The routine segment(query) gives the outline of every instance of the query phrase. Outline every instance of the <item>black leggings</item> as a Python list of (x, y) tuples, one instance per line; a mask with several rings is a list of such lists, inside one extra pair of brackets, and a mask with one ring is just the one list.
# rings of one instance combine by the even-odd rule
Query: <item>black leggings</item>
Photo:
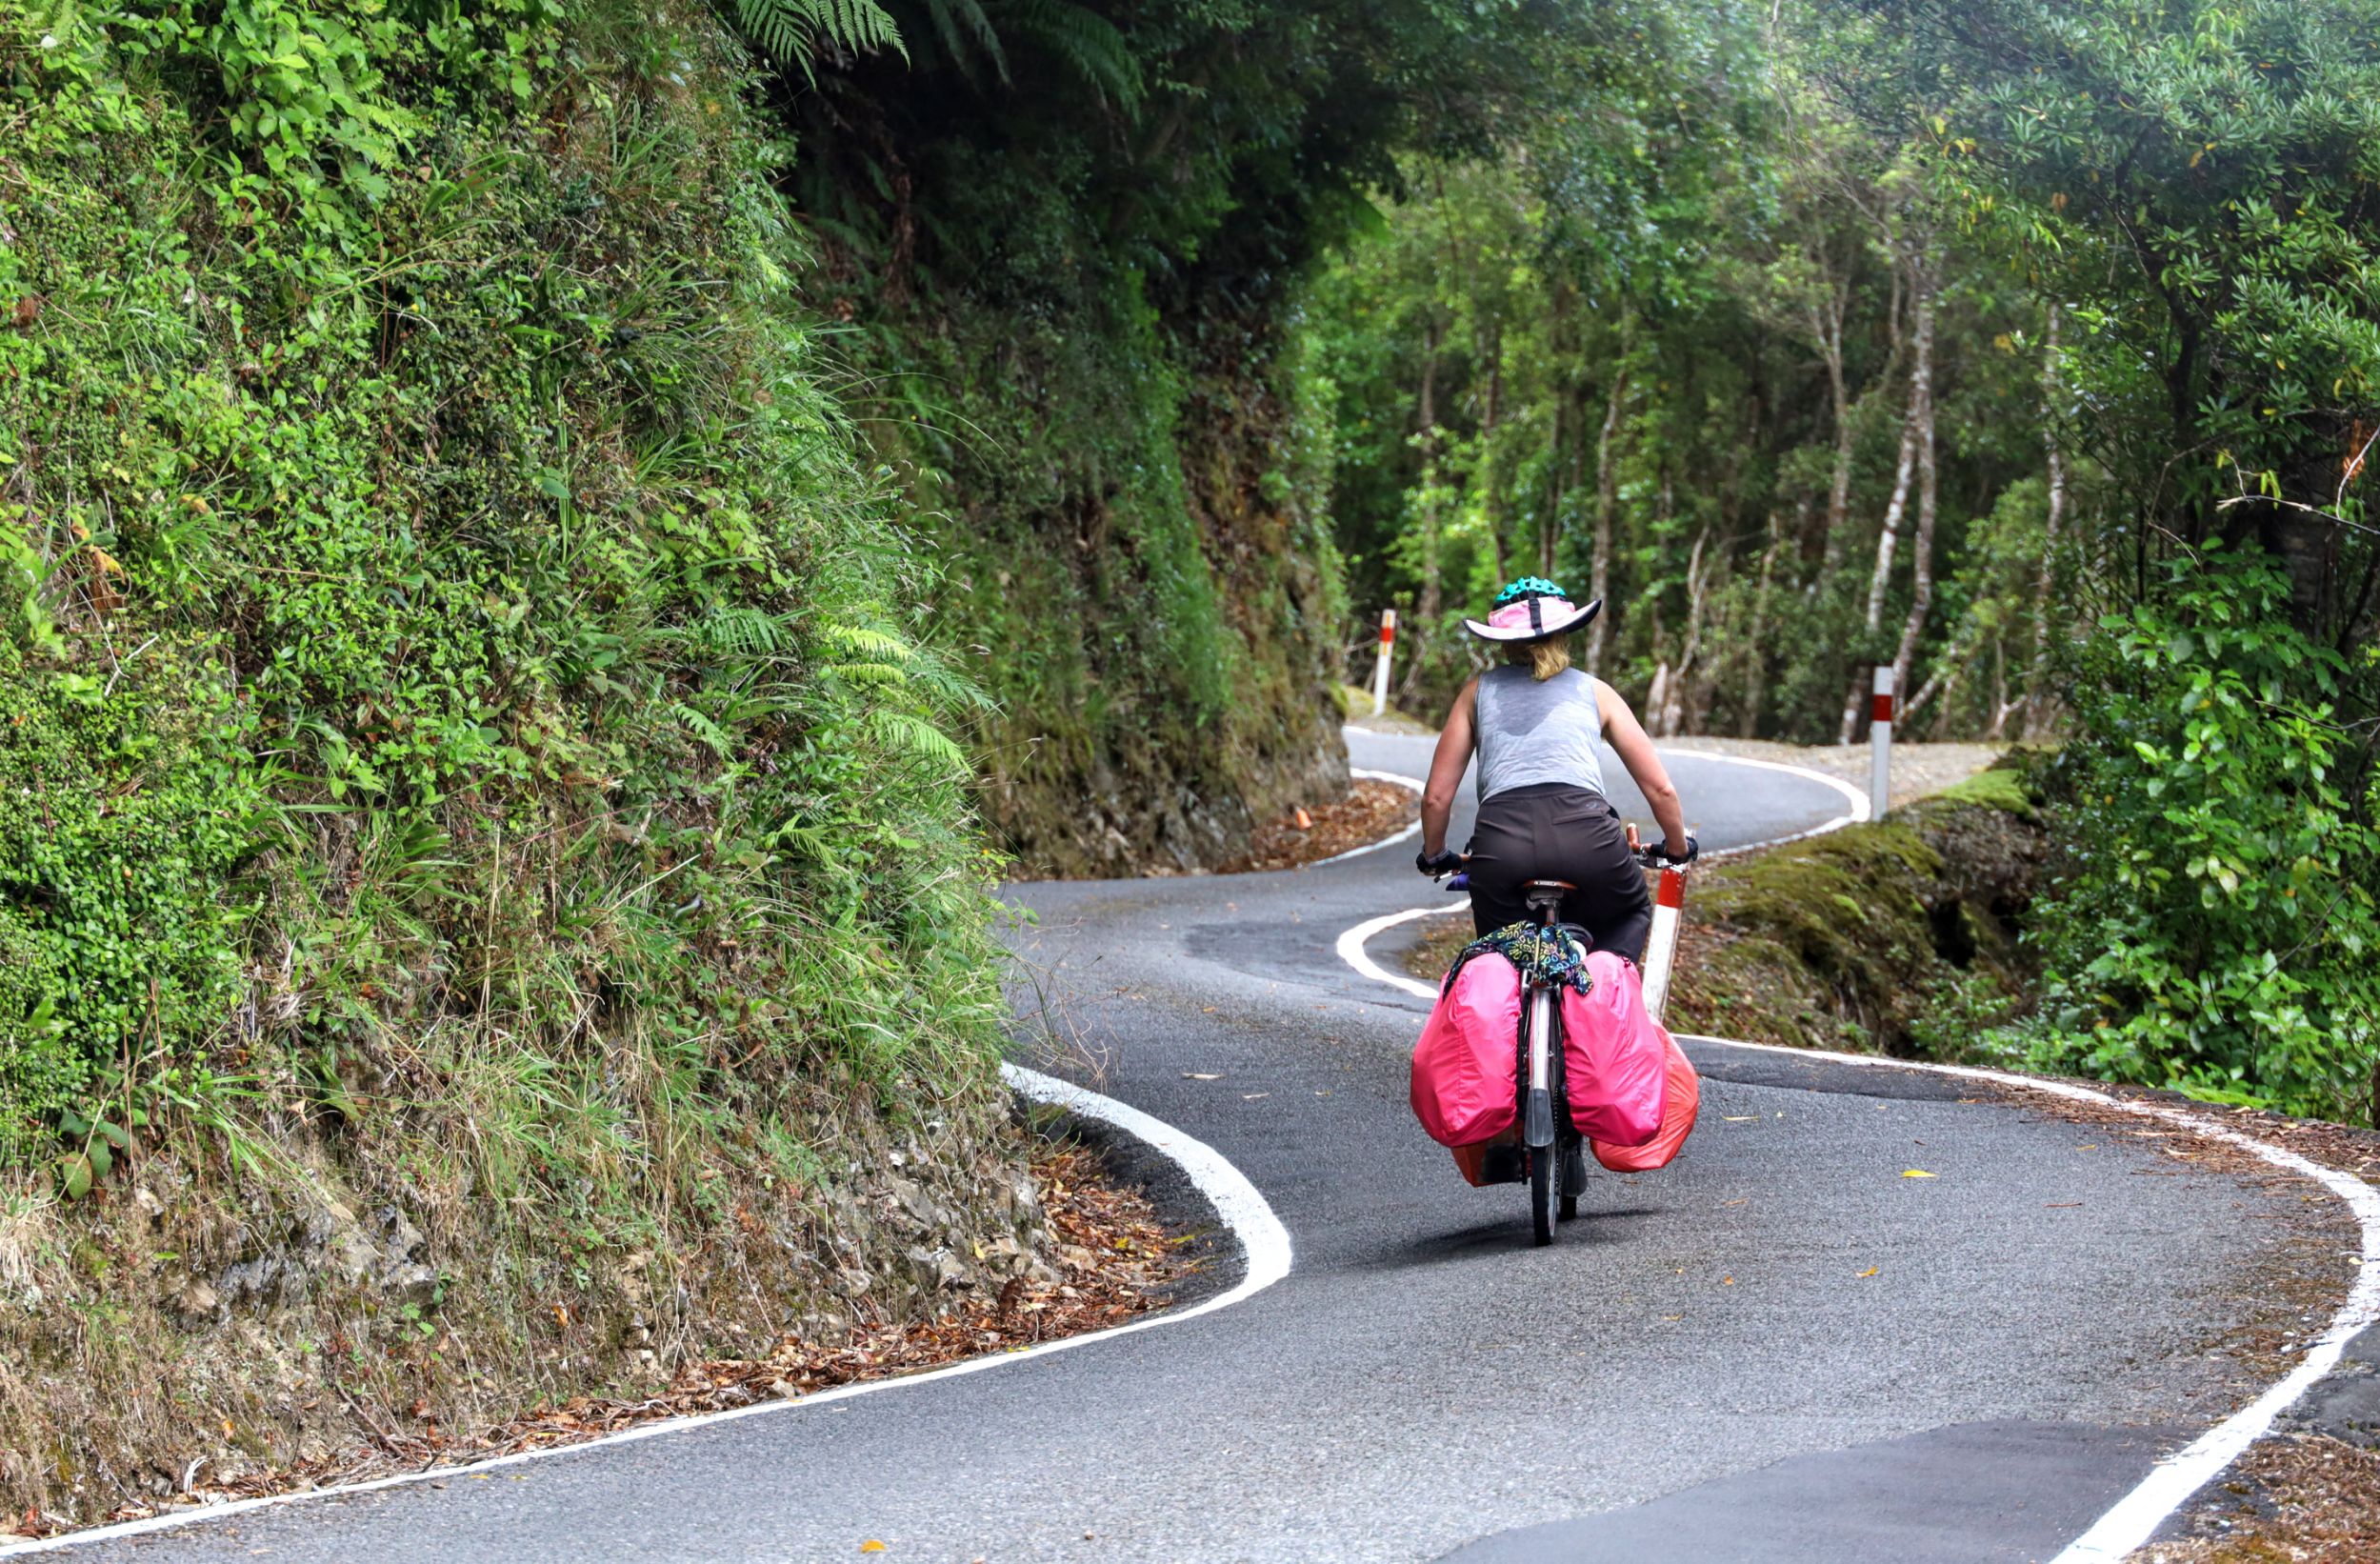
[(1593, 947), (1639, 961), (1650, 932), (1651, 902), (1641, 868), (1630, 852), (1623, 825), (1610, 802), (1594, 791), (1570, 784), (1551, 783), (1515, 788), (1482, 801), (1470, 847), (1468, 871), (1475, 929), (1481, 934), (1530, 916), (1522, 894), (1525, 881), (1558, 878), (1576, 887), (1563, 900), (1558, 918), (1584, 927), (1592, 937)]

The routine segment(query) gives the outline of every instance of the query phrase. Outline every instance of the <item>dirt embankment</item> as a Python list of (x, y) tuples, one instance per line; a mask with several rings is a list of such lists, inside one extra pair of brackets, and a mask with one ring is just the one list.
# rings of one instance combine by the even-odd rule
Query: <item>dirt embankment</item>
[(1162, 1304), (1199, 1261), (1095, 1151), (993, 1120), (954, 1134), (853, 1138), (854, 1160), (811, 1190), (774, 1190), (712, 1179), (737, 1235), (692, 1253), (657, 1243), (621, 1258), (593, 1246), (550, 1257), (504, 1242), (505, 1224), (486, 1213), (370, 1205), (327, 1155), (287, 1170), (306, 1193), (283, 1204), (226, 1182), (216, 1160), (170, 1142), (137, 1147), (120, 1182), (73, 1206), (16, 1204), (0, 1220), (0, 1535), (36, 1535), (231, 1498), (302, 1490), (590, 1438), (632, 1424), (805, 1394), (1100, 1328)]

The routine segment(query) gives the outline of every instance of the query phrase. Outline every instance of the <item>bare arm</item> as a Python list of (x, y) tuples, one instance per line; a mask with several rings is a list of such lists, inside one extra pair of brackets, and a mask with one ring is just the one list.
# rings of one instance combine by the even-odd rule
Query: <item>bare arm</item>
[(1436, 747), (1420, 805), (1424, 854), (1434, 855), (1443, 851), (1451, 811), (1464, 772), (1470, 763), (1475, 739), (1476, 678), (1465, 684), (1445, 722)]
[(1627, 702), (1609, 685), (1597, 679), (1595, 687), (1607, 742), (1618, 755), (1649, 803), (1666, 837), (1662, 848), (1671, 858), (1684, 856), (1688, 835), (1680, 799), (1649, 738)]

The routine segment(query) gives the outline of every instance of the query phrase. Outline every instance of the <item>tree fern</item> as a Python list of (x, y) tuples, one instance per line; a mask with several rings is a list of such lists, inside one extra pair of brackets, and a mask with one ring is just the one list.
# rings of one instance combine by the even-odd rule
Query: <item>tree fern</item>
[(1010, 74), (1002, 30), (1034, 44), (1128, 113), (1136, 110), (1145, 92), (1140, 64), (1123, 31), (1099, 12), (1070, 0), (994, 0), (989, 10), (982, 0), (922, 0), (929, 22), (955, 66), (970, 75), (976, 55), (989, 62), (999, 80), (1007, 83)]
[(972, 53), (977, 50), (990, 61), (997, 75), (1004, 83), (1008, 78), (1007, 61), (998, 35), (979, 0), (925, 0), (925, 9), (938, 37), (953, 62), (964, 71), (970, 68)]
[(1110, 20), (1087, 7), (1065, 0), (1018, 0), (1015, 31), (1028, 36), (1129, 114), (1136, 110), (1145, 90), (1139, 62), (1124, 33)]
[(908, 58), (896, 23), (877, 0), (733, 0), (733, 11), (745, 36), (781, 63), (798, 66), (809, 77), (811, 58), (824, 46), (853, 52), (890, 49)]

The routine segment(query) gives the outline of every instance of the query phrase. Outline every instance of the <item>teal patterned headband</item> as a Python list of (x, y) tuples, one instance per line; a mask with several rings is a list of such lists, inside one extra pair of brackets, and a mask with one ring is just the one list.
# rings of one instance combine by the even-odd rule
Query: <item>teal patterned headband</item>
[(1549, 596), (1569, 600), (1564, 590), (1551, 581), (1540, 577), (1529, 576), (1517, 579), (1503, 588), (1494, 600), (1494, 606), (1499, 608), (1530, 595)]

